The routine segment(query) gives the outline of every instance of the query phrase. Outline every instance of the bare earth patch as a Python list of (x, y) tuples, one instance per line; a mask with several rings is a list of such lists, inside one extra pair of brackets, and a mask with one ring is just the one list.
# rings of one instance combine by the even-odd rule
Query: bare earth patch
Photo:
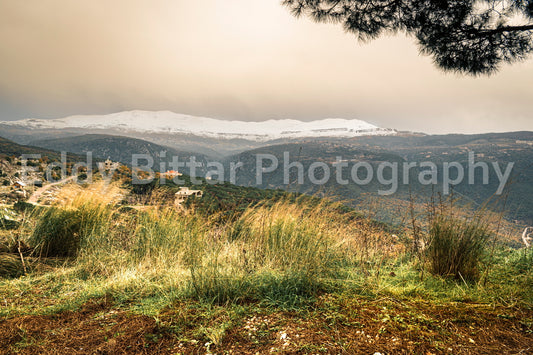
[(0, 320), (0, 353), (5, 354), (206, 354), (212, 353), (257, 354), (275, 353), (292, 354), (334, 353), (339, 354), (441, 354), (533, 354), (533, 309), (495, 307), (477, 304), (451, 303), (440, 305), (423, 302), (404, 302), (387, 298), (374, 301), (342, 298), (337, 296), (324, 296), (306, 311), (285, 312), (269, 308), (253, 307), (232, 317), (223, 307), (209, 313), (191, 304), (179, 303), (156, 317), (133, 314), (102, 300), (87, 303), (79, 310), (44, 316), (22, 316)]

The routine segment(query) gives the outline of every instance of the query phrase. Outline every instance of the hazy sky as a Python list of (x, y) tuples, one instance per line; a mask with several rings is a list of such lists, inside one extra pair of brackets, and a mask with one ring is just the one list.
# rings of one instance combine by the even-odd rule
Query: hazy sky
[(499, 73), (490, 77), (475, 78), (443, 73), (434, 67), (429, 57), (420, 56), (413, 40), (400, 36), (380, 39), (368, 44), (360, 44), (338, 26), (316, 24), (305, 18), (296, 19), (276, 0), (96, 0), (84, 1), (62, 0), (0, 0), (0, 121), (27, 118), (54, 118), (77, 114), (97, 114), (136, 109), (162, 110), (227, 119), (262, 120), (273, 118), (290, 118), (309, 120), (331, 117), (358, 118), (385, 127), (434, 133), (533, 130), (533, 60), (503, 68)]

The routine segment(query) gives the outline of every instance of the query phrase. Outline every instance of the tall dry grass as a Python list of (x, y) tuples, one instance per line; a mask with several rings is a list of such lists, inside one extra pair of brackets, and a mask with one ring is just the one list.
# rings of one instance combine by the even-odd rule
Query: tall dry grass
[[(124, 192), (117, 185), (65, 186), (53, 207), (37, 209), (18, 231), (25, 243), (34, 247), (35, 254), (43, 256), (63, 256), (58, 262), (21, 280), (19, 284), (41, 282), (44, 289), (50, 287), (58, 297), (61, 305), (104, 296), (130, 304), (137, 304), (159, 310), (181, 298), (192, 298), (219, 304), (253, 301), (290, 307), (332, 290), (349, 290), (366, 294), (421, 294), (433, 286), (439, 295), (443, 287), (439, 277), (428, 276), (424, 281), (419, 278), (419, 271), (407, 256), (398, 238), (368, 217), (363, 217), (329, 202), (271, 201), (247, 209), (236, 219), (226, 220), (189, 210), (177, 209), (161, 203), (137, 209), (120, 205)], [(421, 228), (426, 244), (424, 265), (432, 267), (435, 274), (460, 276), (466, 279), (477, 277), (479, 266), (471, 261), (484, 255), (476, 248), (485, 236), (461, 215), (453, 214), (453, 219), (433, 219), (432, 229)], [(523, 285), (530, 284), (531, 276), (527, 267), (532, 259), (529, 255), (513, 262)], [(20, 276), (21, 265), (12, 258), (0, 261), (7, 275)]]
[(52, 257), (75, 257), (81, 249), (88, 248), (102, 241), (102, 237), (110, 228), (114, 212), (113, 208), (124, 192), (115, 185), (107, 185), (102, 182), (84, 187), (74, 184), (69, 185), (61, 189), (54, 204), (50, 208), (40, 211), (37, 217), (38, 221), (29, 240), (29, 244), (34, 247), (39, 256)]
[(177, 297), (190, 297), (216, 303), (237, 302), (252, 300), (290, 305), (337, 286), (348, 277), (347, 269), (360, 267), (379, 257), (384, 258), (390, 250), (391, 238), (384, 232), (351, 213), (341, 213), (335, 204), (327, 203), (309, 205), (300, 201), (268, 203), (249, 208), (237, 219), (221, 224), (217, 216), (210, 216), (162, 205), (137, 210), (122, 208), (119, 204), (125, 192), (115, 185), (94, 184), (86, 187), (74, 185), (63, 188), (54, 205), (35, 216), (36, 226), (28, 241), (42, 257), (68, 257), (68, 274), (71, 281), (91, 288), (91, 294), (109, 293), (119, 298), (138, 297), (142, 295), (157, 295), (171, 299)]

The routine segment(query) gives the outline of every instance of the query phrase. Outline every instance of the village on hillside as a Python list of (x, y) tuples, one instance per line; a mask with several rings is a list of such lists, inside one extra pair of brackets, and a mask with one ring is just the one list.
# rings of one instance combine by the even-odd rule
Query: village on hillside
[[(52, 170), (53, 181), (47, 181), (46, 170), (46, 163), (37, 160), (24, 162), (32, 169), (25, 169), (21, 157), (6, 157), (0, 157), (0, 205), (12, 205), (18, 202), (28, 202), (36, 205), (49, 206), (53, 204), (56, 199), (57, 194), (63, 185), (70, 183), (74, 183), (76, 176), (70, 175), (62, 180), (56, 171)], [(190, 197), (199, 198), (203, 197), (203, 191), (183, 186), (175, 193), (174, 200), (167, 202), (183, 209), (183, 205)], [(106, 172), (119, 170), (120, 167), (128, 169), (119, 163), (107, 159), (102, 165)], [(170, 170), (164, 173), (166, 179), (171, 180), (184, 174), (173, 170)], [(128, 204), (135, 203), (124, 195), (124, 203)]]

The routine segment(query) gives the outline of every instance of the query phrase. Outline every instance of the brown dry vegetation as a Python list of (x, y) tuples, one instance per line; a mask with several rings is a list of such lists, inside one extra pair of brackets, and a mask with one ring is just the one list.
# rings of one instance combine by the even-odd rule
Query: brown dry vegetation
[(107, 303), (104, 299), (87, 303), (77, 311), (68, 311), (53, 315), (15, 317), (1, 320), (0, 328), (0, 353), (41, 354), (195, 354), (218, 353), (251, 354), (278, 353), (289, 354), (320, 353), (343, 354), (371, 354), (378, 352), (385, 354), (525, 354), (533, 352), (532, 311), (515, 308), (498, 307), (476, 304), (451, 303), (440, 305), (427, 302), (402, 302), (388, 297), (371, 301), (323, 295), (311, 309), (298, 312), (279, 311), (254, 307), (238, 311), (221, 307), (210, 310), (207, 317), (205, 309), (189, 303), (177, 303), (163, 311), (156, 318), (135, 314)]

